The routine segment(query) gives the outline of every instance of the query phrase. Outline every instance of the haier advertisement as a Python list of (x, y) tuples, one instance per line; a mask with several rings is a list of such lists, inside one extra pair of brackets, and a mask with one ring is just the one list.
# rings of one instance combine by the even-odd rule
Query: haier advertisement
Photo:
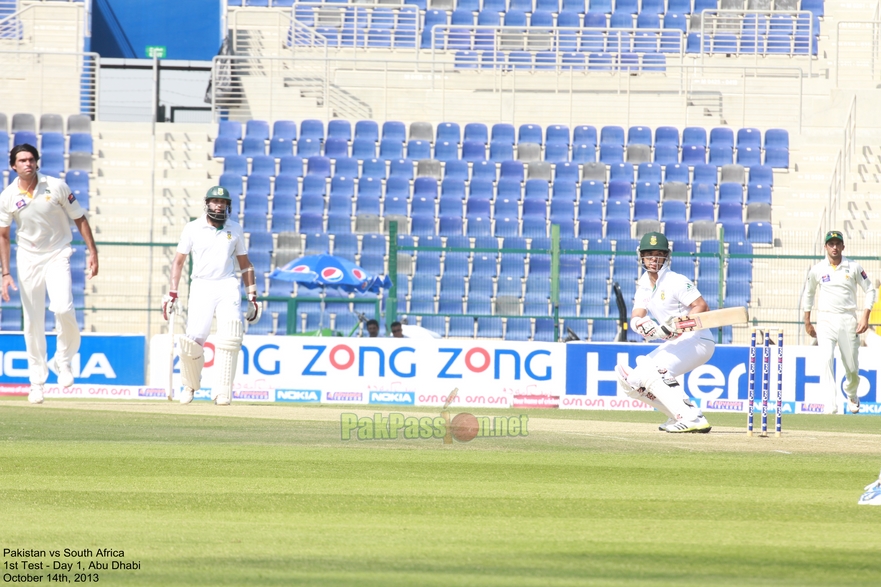
[[(618, 389), (614, 368), (616, 363), (636, 367), (635, 357), (649, 353), (657, 345), (635, 344), (605, 344), (601, 345), (570, 343), (566, 345), (567, 363), (565, 395), (561, 402), (561, 408), (614, 409), (633, 409), (628, 397)], [(738, 346), (717, 346), (713, 356), (707, 363), (678, 378), (688, 395), (696, 400), (704, 411), (747, 411), (748, 390), (749, 348)], [(819, 348), (810, 346), (790, 346), (784, 348), (782, 366), (782, 392), (784, 413), (823, 413), (826, 406), (834, 401), (831, 393), (824, 390), (820, 383), (823, 362)], [(878, 370), (881, 365), (881, 349), (864, 347), (860, 351), (860, 400), (866, 413), (879, 413), (878, 392)], [(778, 354), (776, 346), (771, 346), (769, 354), (769, 406), (772, 411), (776, 405), (778, 374)], [(755, 396), (757, 403), (761, 402), (763, 363), (763, 348), (756, 350)], [(842, 411), (844, 374), (841, 360), (835, 359), (835, 384), (839, 394), (838, 409)]]

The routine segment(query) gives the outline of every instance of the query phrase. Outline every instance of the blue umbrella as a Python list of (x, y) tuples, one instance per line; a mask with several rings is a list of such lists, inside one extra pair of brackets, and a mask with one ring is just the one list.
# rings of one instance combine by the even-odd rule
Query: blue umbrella
[(301, 257), (291, 261), (281, 268), (277, 268), (270, 274), (270, 278), (283, 281), (296, 282), (309, 289), (321, 288), (322, 307), (321, 318), (319, 325), (320, 331), (323, 321), (325, 291), (329, 287), (347, 292), (370, 293), (380, 293), (382, 289), (390, 289), (391, 281), (389, 277), (372, 275), (356, 264), (343, 258), (325, 254), (320, 254)]
[(383, 277), (372, 275), (356, 264), (343, 258), (325, 254), (300, 257), (291, 261), (281, 268), (277, 268), (270, 274), (270, 278), (284, 281), (297, 282), (309, 289), (330, 287), (347, 292), (370, 293), (379, 293), (382, 288), (387, 289), (391, 287), (391, 279), (387, 276)]

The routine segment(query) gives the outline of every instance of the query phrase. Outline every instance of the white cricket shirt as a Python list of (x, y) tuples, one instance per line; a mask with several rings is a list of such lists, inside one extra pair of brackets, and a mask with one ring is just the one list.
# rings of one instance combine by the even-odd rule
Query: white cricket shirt
[(20, 190), (16, 179), (0, 193), (0, 227), (9, 227), (14, 219), (17, 227), (16, 238), (19, 247), (27, 252), (42, 253), (59, 250), (69, 245), (73, 239), (69, 221), (81, 218), (85, 213), (65, 182), (59, 179), (38, 173), (38, 181), (33, 196)]
[(648, 271), (644, 272), (637, 282), (637, 289), (635, 295), (633, 309), (644, 308), (656, 323), (663, 324), (671, 318), (686, 315), (691, 304), (698, 299), (701, 295), (695, 284), (684, 276), (670, 270), (668, 265), (659, 270), (657, 282), (652, 286)]
[(221, 228), (216, 228), (208, 222), (207, 215), (203, 215), (187, 224), (184, 228), (176, 252), (186, 255), (192, 253), (193, 264), (192, 277), (198, 279), (218, 280), (235, 276), (236, 256), (247, 254), (244, 236), (241, 226), (237, 223), (228, 219)]
[(819, 286), (820, 292), (818, 304), (818, 310), (822, 312), (843, 313), (854, 313), (857, 309), (857, 301), (856, 292), (858, 287), (862, 288), (866, 294), (864, 302), (864, 309), (870, 310), (875, 301), (876, 291), (872, 286), (869, 277), (863, 268), (856, 262), (842, 256), (841, 263), (837, 266), (833, 266), (827, 257), (812, 267), (806, 281), (802, 302), (802, 312), (810, 312), (813, 306), (816, 291)]

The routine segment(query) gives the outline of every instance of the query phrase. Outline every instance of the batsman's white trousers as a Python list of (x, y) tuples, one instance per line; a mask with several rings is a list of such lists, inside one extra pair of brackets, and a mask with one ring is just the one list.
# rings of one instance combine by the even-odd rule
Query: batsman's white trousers
[(60, 250), (44, 253), (33, 253), (17, 248), (17, 258), (19, 285), (24, 317), (24, 333), (28, 358), (30, 384), (45, 384), (48, 377), (47, 349), (45, 331), (45, 300), (48, 292), (50, 310), (55, 313), (57, 334), (56, 343), (56, 356), (60, 362), (69, 364), (80, 347), (80, 335), (73, 304), (70, 267), (71, 247), (67, 246)]
[(241, 297), (239, 279), (235, 276), (217, 280), (194, 279), (191, 283), (189, 292), (186, 336), (204, 346), (211, 329), (212, 319), (216, 316), (218, 320), (241, 320)]
[(715, 347), (715, 342), (711, 340), (706, 332), (693, 332), (684, 334), (678, 338), (664, 342), (653, 351), (647, 355), (657, 367), (666, 369), (673, 377), (678, 377), (704, 364), (712, 357)]
[(819, 312), (816, 328), (818, 344), (824, 364), (824, 368), (821, 378), (821, 385), (827, 398), (833, 401), (834, 406), (838, 404), (838, 393), (833, 371), (835, 346), (838, 345), (845, 373), (844, 391), (852, 400), (856, 400), (859, 386), (858, 361), (859, 338), (856, 333), (857, 319), (855, 313), (843, 313)]

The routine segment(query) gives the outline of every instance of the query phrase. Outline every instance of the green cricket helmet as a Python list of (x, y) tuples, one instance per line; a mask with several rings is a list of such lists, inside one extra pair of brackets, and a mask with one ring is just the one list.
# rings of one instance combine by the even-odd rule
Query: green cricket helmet
[[(225, 222), (231, 211), (232, 199), (228, 190), (221, 186), (213, 186), (205, 193), (205, 210), (209, 218), (217, 222)], [(224, 210), (221, 212), (212, 211), (207, 203), (212, 199), (216, 199), (225, 200), (227, 204)]]
[[(658, 271), (669, 264), (669, 255), (670, 249), (668, 240), (662, 233), (656, 232), (648, 232), (640, 240), (637, 252), (640, 259), (640, 264), (646, 269), (643, 253), (650, 251), (662, 251), (666, 253), (664, 261), (658, 269)], [(653, 255), (646, 255), (647, 258)]]

